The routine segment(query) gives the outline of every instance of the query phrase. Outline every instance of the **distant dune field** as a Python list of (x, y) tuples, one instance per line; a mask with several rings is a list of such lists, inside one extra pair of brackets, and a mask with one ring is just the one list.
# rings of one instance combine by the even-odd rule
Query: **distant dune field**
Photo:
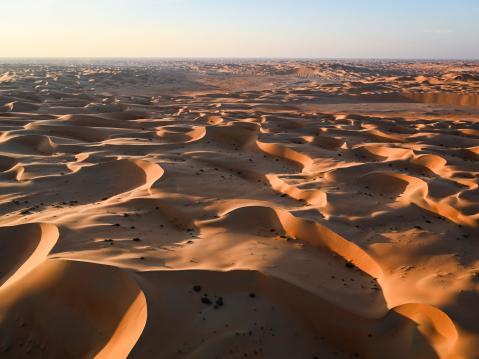
[(261, 60), (257, 61), (135, 61), (126, 64), (112, 61), (103, 63), (0, 64), (0, 351), (0, 358), (272, 358), (479, 359), (479, 62)]

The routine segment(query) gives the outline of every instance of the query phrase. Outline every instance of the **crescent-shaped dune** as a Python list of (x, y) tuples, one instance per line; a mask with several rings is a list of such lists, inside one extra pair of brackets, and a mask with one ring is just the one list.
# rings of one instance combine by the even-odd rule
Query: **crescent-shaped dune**
[(336, 150), (340, 148), (345, 142), (343, 139), (339, 139), (337, 138), (324, 135), (319, 135), (314, 138), (314, 139), (313, 143), (318, 146), (325, 149), (332, 150)]
[(115, 268), (90, 263), (58, 260), (47, 260), (32, 272), (10, 286), (0, 289), (2, 300), (0, 307), (0, 330), (3, 340), (3, 357), (8, 358), (49, 357), (78, 358), (125, 358), (139, 337), (146, 321), (146, 303), (144, 295), (134, 280), (125, 272)]
[(12, 136), (0, 142), (0, 151), (9, 153), (32, 154), (39, 154), (50, 155), (54, 153), (56, 149), (57, 145), (52, 141), (50, 137), (43, 135), (37, 135), (32, 134), (28, 135), (24, 135)]
[(169, 126), (163, 126), (156, 132), (157, 136), (169, 143), (186, 143), (199, 140), (203, 138), (206, 134), (206, 129), (203, 127), (198, 126), (198, 127), (181, 126), (175, 125), (171, 125)]
[[(226, 272), (204, 271), (167, 271), (147, 272), (139, 274), (139, 281), (148, 301), (148, 321), (141, 337), (130, 355), (131, 358), (148, 358), (152, 356), (200, 358), (210, 355), (260, 356), (267, 354), (276, 357), (332, 357), (336, 351), (335, 346), (340, 345), (345, 355), (373, 358), (383, 358), (386, 351), (389, 358), (437, 358), (435, 347), (429, 345), (420, 327), (427, 326), (430, 333), (439, 333), (434, 345), (447, 354), (447, 344), (454, 343), (454, 328), (447, 317), (437, 309), (429, 308), (427, 318), (417, 318), (414, 314), (420, 306), (412, 304), (391, 311), (382, 318), (373, 320), (355, 315), (321, 299), (317, 296), (285, 281), (253, 271), (237, 271)], [(210, 298), (213, 304), (221, 297), (221, 304), (216, 310), (202, 303), (202, 298)], [(201, 283), (201, 292), (194, 292), (192, 288)], [(254, 319), (250, 318), (250, 312), (254, 312)], [(241, 346), (234, 345), (239, 339)], [(321, 343), (318, 348), (315, 342)]]
[[(83, 167), (79, 168), (76, 172), (68, 175), (70, 179), (68, 183), (71, 187), (77, 191), (82, 190), (84, 185), (94, 184), (94, 187), (89, 195), (90, 196), (95, 194), (114, 195), (128, 191), (136, 188), (143, 187), (150, 188), (154, 182), (160, 178), (164, 172), (162, 168), (158, 165), (144, 160), (126, 159), (120, 159)], [(40, 184), (49, 181), (48, 177), (36, 181)]]
[(11, 157), (7, 156), (0, 156), (0, 172), (4, 172), (9, 170), (13, 168), (18, 162), (18, 161)]
[(8, 103), (0, 107), (0, 112), (26, 112), (39, 110), (40, 106), (35, 104), (21, 101), (15, 101)]
[(0, 227), (0, 253), (1, 257), (0, 282), (0, 287), (5, 287), (14, 282), (26, 274), (31, 271), (45, 259), (55, 244), (59, 236), (59, 232), (56, 226), (49, 224), (27, 224), (15, 226)]

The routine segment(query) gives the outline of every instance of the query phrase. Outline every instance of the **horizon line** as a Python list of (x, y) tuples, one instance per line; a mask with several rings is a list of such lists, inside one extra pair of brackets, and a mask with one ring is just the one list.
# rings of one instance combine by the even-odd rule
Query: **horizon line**
[(196, 60), (225, 59), (231, 60), (229, 59), (262, 60), (343, 60), (402, 60), (427, 61), (431, 60), (440, 61), (479, 61), (479, 58), (431, 57), (335, 57), (285, 56), (204, 56), (0, 56), (0, 60), (21, 59), (29, 60), (42, 59), (54, 59), (58, 60), (67, 59), (116, 59), (114, 60), (123, 59), (127, 60), (152, 59), (177, 60), (187, 60), (192, 59)]

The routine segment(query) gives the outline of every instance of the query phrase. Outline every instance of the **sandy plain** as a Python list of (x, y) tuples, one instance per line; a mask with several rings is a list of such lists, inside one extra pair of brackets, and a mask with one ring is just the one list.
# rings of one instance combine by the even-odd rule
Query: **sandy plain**
[(0, 72), (0, 358), (414, 358), (479, 359), (479, 62), (359, 61), (179, 61), (112, 61), (101, 63), (2, 63)]

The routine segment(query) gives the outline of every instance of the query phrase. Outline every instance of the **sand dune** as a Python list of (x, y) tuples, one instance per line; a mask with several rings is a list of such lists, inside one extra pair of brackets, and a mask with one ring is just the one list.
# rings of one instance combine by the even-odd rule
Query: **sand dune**
[(1, 246), (2, 260), (2, 266), (0, 284), (2, 288), (13, 282), (27, 273), (31, 271), (46, 258), (57, 241), (59, 234), (56, 226), (49, 224), (32, 224), (34, 223), (16, 226), (1, 227), (0, 231), (2, 240)]
[(0, 358), (312, 358), (479, 359), (478, 229), (479, 213), (479, 112), (476, 99), (479, 88), (479, 64), (472, 62), (420, 62), (268, 61), (227, 63), (173, 61), (129, 64), (75, 65), (0, 65)]
[[(168, 271), (146, 272), (141, 275), (141, 283), (147, 297), (162, 299), (148, 307), (149, 323), (158, 323), (159, 326), (147, 325), (142, 336), (130, 356), (134, 358), (147, 358), (151, 356), (201, 358), (211, 355), (222, 356), (242, 356), (305, 357), (362, 356), (374, 358), (384, 357), (384, 350), (390, 350), (389, 358), (412, 358), (435, 357), (434, 349), (421, 338), (415, 322), (392, 311), (380, 320), (373, 320), (353, 315), (320, 298), (289, 283), (257, 272), (236, 270), (229, 272), (199, 271)], [(430, 317), (416, 320), (434, 332), (438, 332), (435, 344), (447, 353), (447, 344), (453, 342), (455, 334), (448, 321), (442, 322), (441, 313), (431, 309)], [(204, 297), (205, 290), (214, 303), (221, 298), (218, 310), (207, 310), (199, 299)], [(157, 345), (157, 336), (169, 336), (170, 340), (161, 347)], [(416, 315), (413, 305), (399, 309), (411, 316)], [(172, 311), (163, 311), (157, 302), (164, 302)], [(201, 290), (198, 294), (190, 288), (201, 282)], [(298, 336), (302, 338), (300, 343), (291, 339)], [(339, 345), (344, 349), (337, 351), (335, 345)], [(316, 337), (311, 335), (312, 331), (318, 333)], [(253, 320), (250, 313), (255, 313)]]
[(7, 171), (14, 167), (18, 162), (13, 158), (8, 156), (0, 156), (0, 171), (3, 172)]
[(5, 135), (6, 139), (0, 143), (0, 148), (2, 152), (8, 153), (35, 154), (43, 154), (47, 155), (52, 154), (55, 150), (56, 144), (52, 141), (50, 137), (42, 135), (31, 134), (25, 135), (11, 136)]
[(91, 357), (102, 358), (125, 357), (129, 352), (141, 333), (146, 321), (146, 305), (145, 298), (135, 281), (123, 271), (113, 268), (82, 262), (54, 260), (47, 260), (22, 280), (0, 290), (3, 299), (0, 308), (1, 317), (0, 324), (3, 340), (3, 355), (8, 358), (47, 357)]

